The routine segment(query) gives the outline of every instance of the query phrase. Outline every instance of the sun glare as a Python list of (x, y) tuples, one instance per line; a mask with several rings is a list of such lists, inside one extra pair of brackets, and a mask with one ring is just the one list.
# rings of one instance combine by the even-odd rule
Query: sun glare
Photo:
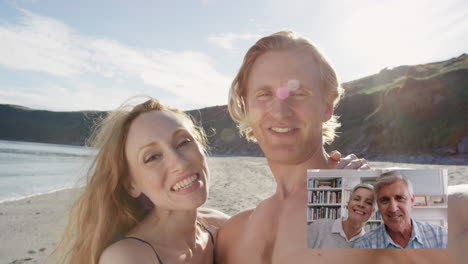
[(374, 61), (374, 65), (369, 67), (377, 67), (381, 68), (416, 62), (424, 59), (434, 46), (432, 41), (434, 37), (432, 33), (435, 27), (445, 23), (444, 16), (439, 13), (444, 12), (433, 4), (431, 5), (426, 1), (386, 1), (385, 3), (377, 1), (375, 2), (370, 2), (365, 6), (354, 10), (346, 24), (345, 37), (346, 45), (349, 45), (354, 52), (359, 52), (359, 56), (364, 56)]

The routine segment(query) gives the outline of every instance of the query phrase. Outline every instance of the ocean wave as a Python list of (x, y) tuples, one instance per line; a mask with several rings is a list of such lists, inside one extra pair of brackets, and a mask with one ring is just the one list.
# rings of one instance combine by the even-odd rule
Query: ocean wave
[(49, 156), (66, 157), (88, 157), (92, 156), (92, 152), (90, 151), (87, 153), (76, 153), (56, 152), (51, 151), (35, 150), (20, 149), (6, 148), (0, 148), (0, 153), (11, 154), (19, 154), (34, 155), (41, 156), (45, 155)]

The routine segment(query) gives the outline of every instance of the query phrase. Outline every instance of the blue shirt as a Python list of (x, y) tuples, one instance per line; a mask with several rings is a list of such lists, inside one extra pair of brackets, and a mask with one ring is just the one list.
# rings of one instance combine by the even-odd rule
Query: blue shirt
[[(417, 221), (412, 219), (412, 232), (410, 240), (405, 248), (447, 248), (447, 228), (419, 221)], [(384, 224), (381, 224), (378, 228), (374, 229), (355, 241), (354, 248), (402, 248), (401, 246), (395, 243), (387, 232)]]

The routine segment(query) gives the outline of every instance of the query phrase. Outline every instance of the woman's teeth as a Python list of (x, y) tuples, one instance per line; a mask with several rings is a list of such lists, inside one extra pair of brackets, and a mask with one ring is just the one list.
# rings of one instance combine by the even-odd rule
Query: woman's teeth
[(282, 128), (272, 127), (271, 129), (276, 132), (281, 133), (286, 133), (292, 130), (292, 128)]
[(185, 189), (189, 187), (197, 180), (198, 176), (198, 174), (195, 174), (183, 180), (184, 181), (179, 182), (172, 187), (173, 190), (175, 191), (179, 191)]

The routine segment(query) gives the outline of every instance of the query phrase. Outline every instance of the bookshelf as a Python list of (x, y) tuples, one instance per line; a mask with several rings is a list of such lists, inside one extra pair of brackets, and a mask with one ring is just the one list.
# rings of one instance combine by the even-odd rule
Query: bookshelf
[[(387, 171), (395, 169), (385, 169), (383, 170), (307, 170), (307, 192), (308, 196), (307, 205), (307, 223), (309, 224), (318, 219), (335, 219), (343, 217), (347, 217), (347, 204), (353, 187), (360, 183), (366, 183), (373, 184), (378, 176)], [(434, 170), (398, 170), (412, 182), (415, 195), (426, 196), (426, 205), (419, 206), (415, 206), (412, 211), (412, 216), (414, 219), (432, 223), (438, 225), (447, 226), (447, 207), (446, 203), (447, 187), (447, 170), (438, 169)], [(366, 224), (365, 228), (366, 232), (376, 228), (382, 223), (381, 213), (377, 211), (369, 220)], [(439, 204), (429, 205), (430, 197), (440, 198), (438, 196), (445, 197), (445, 201), (440, 204), (440, 199), (435, 201)]]
[(342, 197), (343, 192), (342, 185), (342, 178), (324, 177), (318, 179), (309, 179), (307, 189), (308, 187), (308, 219), (311, 221), (324, 218), (329, 219), (336, 219), (341, 217)]

